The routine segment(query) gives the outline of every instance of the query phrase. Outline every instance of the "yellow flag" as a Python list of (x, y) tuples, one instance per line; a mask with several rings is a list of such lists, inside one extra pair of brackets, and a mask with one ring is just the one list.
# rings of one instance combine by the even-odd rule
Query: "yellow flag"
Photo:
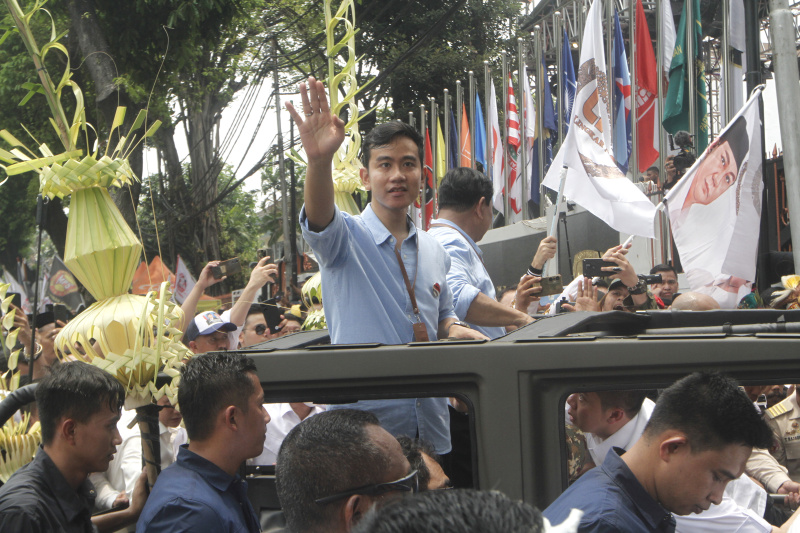
[(435, 173), (437, 185), (442, 181), (447, 169), (447, 158), (446, 147), (443, 134), (438, 116), (436, 125), (437, 129), (436, 136), (437, 136), (436, 161), (435, 163), (436, 169)]

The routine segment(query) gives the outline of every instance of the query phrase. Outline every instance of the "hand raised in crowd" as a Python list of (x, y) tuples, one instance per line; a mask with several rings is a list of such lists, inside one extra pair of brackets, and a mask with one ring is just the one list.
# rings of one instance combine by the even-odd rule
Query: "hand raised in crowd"
[(30, 324), (28, 320), (27, 316), (23, 310), (13, 305), (9, 307), (15, 311), (13, 323), (13, 328), (17, 328), (18, 334), (17, 339), (26, 349), (30, 349), (31, 337), (32, 333)]
[(562, 309), (569, 311), (600, 311), (601, 309), (597, 297), (598, 292), (597, 287), (592, 284), (592, 278), (585, 277), (577, 286), (577, 295), (575, 305), (567, 304), (562, 304)]
[(278, 268), (276, 264), (272, 263), (268, 263), (271, 257), (267, 256), (260, 259), (257, 264), (252, 270), (248, 284), (249, 285), (259, 288), (263, 287), (267, 282), (275, 283), (278, 275)]
[(303, 116), (300, 115), (291, 102), (286, 102), (286, 107), (297, 125), (303, 147), (309, 160), (322, 158), (331, 159), (345, 138), (344, 122), (339, 117), (331, 113), (324, 84), (313, 77), (309, 77), (307, 83), (300, 83)]
[(541, 277), (525, 274), (521, 279), (516, 289), (514, 307), (518, 310), (526, 313), (532, 303), (539, 300), (538, 293), (542, 292)]
[[(606, 251), (602, 258), (604, 261), (608, 261), (616, 263), (618, 267), (602, 267), (602, 270), (609, 272), (614, 272), (608, 279), (620, 279), (626, 286), (631, 287), (635, 286), (638, 282), (638, 277), (633, 267), (625, 256), (629, 251), (621, 245), (617, 245)], [(615, 271), (615, 268), (619, 268), (621, 270)]]
[(557, 250), (557, 240), (555, 236), (548, 236), (540, 241), (538, 248), (534, 256), (531, 266), (537, 270), (542, 270), (546, 262), (547, 261), (555, 257)]
[(196, 285), (203, 291), (209, 287), (226, 279), (228, 276), (224, 276), (218, 279), (213, 277), (212, 268), (218, 266), (222, 262), (217, 260), (215, 261), (211, 261), (205, 265), (198, 277)]

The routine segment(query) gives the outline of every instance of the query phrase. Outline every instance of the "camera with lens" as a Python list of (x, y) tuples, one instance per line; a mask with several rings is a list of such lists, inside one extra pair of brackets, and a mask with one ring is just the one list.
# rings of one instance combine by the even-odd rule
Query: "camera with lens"
[(676, 171), (677, 177), (683, 176), (688, 169), (694, 164), (697, 158), (694, 151), (693, 136), (685, 131), (680, 131), (673, 135), (669, 135), (670, 150), (680, 149), (680, 152), (674, 156), (673, 161)]

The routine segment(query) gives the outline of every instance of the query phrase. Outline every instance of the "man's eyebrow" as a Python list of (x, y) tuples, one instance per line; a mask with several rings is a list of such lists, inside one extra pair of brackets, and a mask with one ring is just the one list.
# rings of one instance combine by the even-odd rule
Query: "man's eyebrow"
[(731, 480), (732, 480), (739, 478), (727, 470), (723, 469), (722, 469), (718, 471), (718, 472)]

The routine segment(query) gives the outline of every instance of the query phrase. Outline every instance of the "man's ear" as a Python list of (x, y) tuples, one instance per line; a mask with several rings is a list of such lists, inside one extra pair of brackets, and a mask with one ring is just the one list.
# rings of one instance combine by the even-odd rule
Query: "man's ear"
[(687, 437), (681, 433), (668, 435), (661, 439), (659, 445), (659, 455), (662, 461), (668, 462), (677, 455), (690, 451), (690, 447)]
[(608, 417), (607, 418), (607, 423), (614, 424), (619, 422), (623, 420), (625, 416), (624, 410), (620, 408), (612, 408)]
[(196, 353), (197, 351), (197, 345), (195, 341), (193, 340), (191, 341), (189, 341), (188, 345), (191, 350)]
[(345, 528), (344, 531), (349, 531), (360, 521), (363, 516), (372, 506), (374, 502), (369, 497), (362, 495), (353, 495), (347, 499), (342, 510), (342, 516)]
[(371, 191), (371, 188), (369, 176), (369, 172), (367, 168), (361, 167), (359, 170), (359, 172), (362, 184), (367, 191)]
[(222, 416), (226, 427), (233, 429), (238, 429), (237, 423), (242, 421), (237, 421), (236, 417), (238, 413), (238, 409), (234, 405), (230, 405), (224, 409)]
[(57, 432), (60, 437), (71, 444), (75, 444), (75, 435), (77, 426), (77, 422), (73, 419), (69, 418), (61, 418), (58, 423), (57, 428)]

